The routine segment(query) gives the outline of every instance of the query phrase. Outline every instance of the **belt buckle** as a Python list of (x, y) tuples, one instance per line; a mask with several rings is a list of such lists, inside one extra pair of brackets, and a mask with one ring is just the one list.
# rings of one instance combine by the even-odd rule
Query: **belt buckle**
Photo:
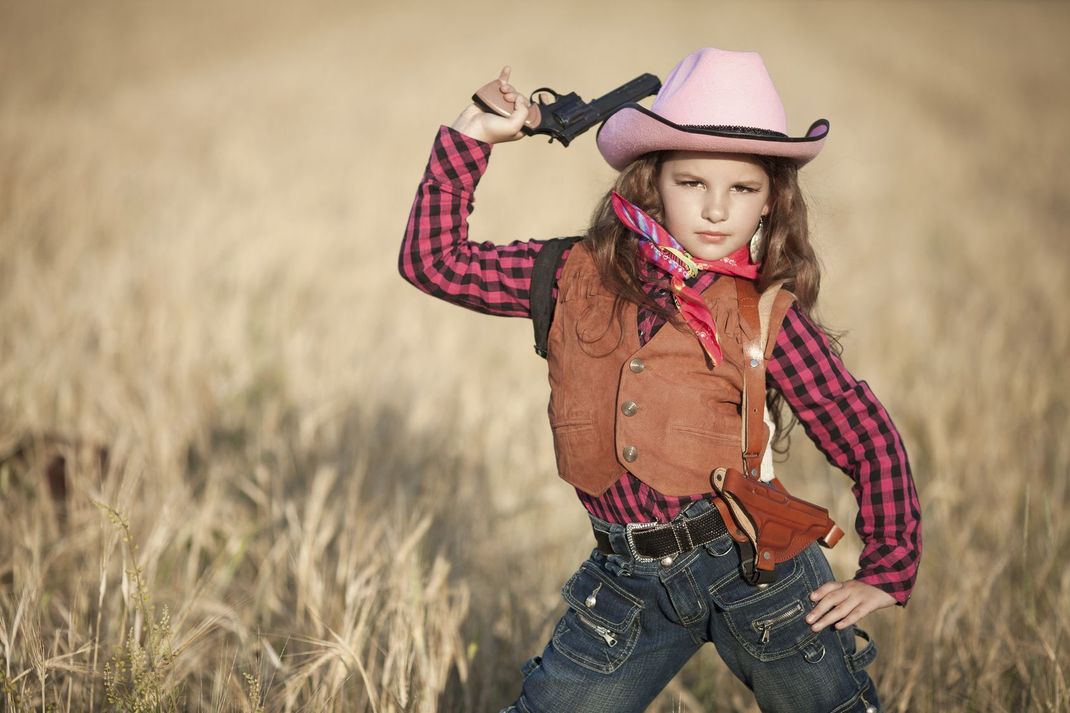
[(647, 557), (638, 553), (634, 540), (634, 533), (658, 527), (661, 523), (654, 522), (648, 523), (629, 523), (625, 524), (625, 535), (632, 557), (638, 562), (648, 563), (656, 561), (658, 557)]

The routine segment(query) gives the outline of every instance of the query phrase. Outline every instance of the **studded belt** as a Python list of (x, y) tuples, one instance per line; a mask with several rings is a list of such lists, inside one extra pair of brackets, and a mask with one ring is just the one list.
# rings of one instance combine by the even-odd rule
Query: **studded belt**
[(623, 552), (615, 549), (608, 535), (596, 529), (594, 533), (598, 549), (607, 554), (631, 555), (638, 561), (648, 562), (668, 557), (674, 557), (727, 534), (726, 526), (717, 508), (712, 508), (708, 511), (693, 518), (681, 518), (668, 523), (630, 523), (625, 526), (625, 534), (629, 550)]

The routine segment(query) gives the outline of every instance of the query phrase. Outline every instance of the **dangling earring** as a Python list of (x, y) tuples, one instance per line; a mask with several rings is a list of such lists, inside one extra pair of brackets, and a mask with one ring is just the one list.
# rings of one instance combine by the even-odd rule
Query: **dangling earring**
[(764, 216), (761, 215), (758, 226), (751, 239), (749, 245), (750, 258), (752, 263), (758, 263), (763, 245), (763, 236)]

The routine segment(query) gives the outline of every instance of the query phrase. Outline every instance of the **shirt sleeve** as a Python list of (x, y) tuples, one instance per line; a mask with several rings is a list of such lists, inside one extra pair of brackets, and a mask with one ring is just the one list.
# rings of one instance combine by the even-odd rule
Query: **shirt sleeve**
[[(468, 241), (468, 217), (473, 209), (475, 188), (487, 167), (492, 146), (443, 125), (439, 128), (425, 172), (414, 199), (399, 256), (399, 271), (404, 279), (428, 294), (476, 311), (493, 315), (530, 317), (530, 288), (534, 260), (546, 241), (515, 241), (506, 245)], [(558, 274), (568, 251), (558, 264)]]
[(853, 479), (852, 489), (860, 508), (854, 525), (863, 545), (855, 578), (890, 593), (900, 605), (905, 605), (913, 589), (921, 554), (920, 506), (904, 446), (891, 418), (865, 382), (856, 380), (830, 348), (826, 334), (793, 306), (788, 311), (767, 370), (771, 385), (780, 391), (812, 441), (830, 462)]

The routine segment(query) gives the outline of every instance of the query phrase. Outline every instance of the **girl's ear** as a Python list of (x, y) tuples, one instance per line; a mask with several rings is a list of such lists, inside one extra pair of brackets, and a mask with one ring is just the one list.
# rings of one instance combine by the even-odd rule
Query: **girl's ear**
[(761, 213), (762, 217), (768, 217), (771, 213), (773, 205), (775, 201), (775, 197), (773, 191), (770, 191), (769, 195), (762, 209)]

